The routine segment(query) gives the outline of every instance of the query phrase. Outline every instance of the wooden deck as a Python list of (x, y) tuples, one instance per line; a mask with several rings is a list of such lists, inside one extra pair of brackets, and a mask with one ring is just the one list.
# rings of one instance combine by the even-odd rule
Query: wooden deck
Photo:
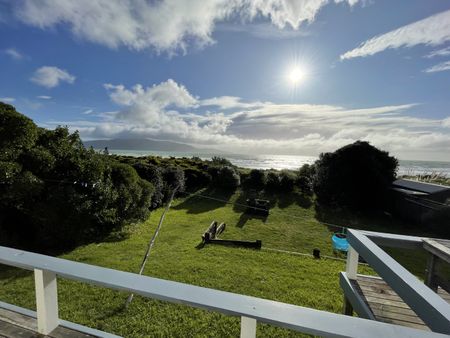
[[(377, 277), (358, 275), (356, 280), (350, 280), (350, 282), (362, 299), (372, 312), (376, 320), (389, 323), (430, 331), (430, 330), (425, 324), (409, 306), (402, 301), (402, 300), (392, 288), (384, 282), (381, 278)], [(439, 287), (438, 294), (450, 304), (450, 294)]]
[(23, 315), (16, 312), (4, 309), (0, 309), (0, 338), (15, 338), (19, 337), (24, 338), (41, 338), (45, 337), (52, 338), (91, 338), (97, 336), (88, 335), (77, 331), (62, 327), (58, 327), (48, 336), (41, 335), (37, 333), (37, 323), (35, 318)]

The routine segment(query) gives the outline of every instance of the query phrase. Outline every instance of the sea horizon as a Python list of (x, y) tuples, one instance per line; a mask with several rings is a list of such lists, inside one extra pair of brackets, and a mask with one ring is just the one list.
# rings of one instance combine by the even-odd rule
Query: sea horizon
[[(111, 154), (133, 156), (135, 157), (146, 156), (174, 157), (179, 158), (185, 157), (189, 158), (194, 157), (198, 157), (204, 160), (209, 160), (214, 156), (222, 157), (228, 159), (232, 164), (242, 168), (270, 170), (270, 169), (281, 170), (285, 169), (292, 170), (298, 169), (305, 164), (313, 164), (318, 158), (318, 156), (295, 155), (287, 155), (265, 154), (256, 155), (244, 154), (222, 153), (181, 152), (143, 150), (131, 150), (107, 149)], [(450, 162), (446, 161), (412, 160), (403, 160), (399, 159), (399, 164), (398, 175), (409, 175), (413, 176), (420, 175), (437, 175), (450, 177)]]

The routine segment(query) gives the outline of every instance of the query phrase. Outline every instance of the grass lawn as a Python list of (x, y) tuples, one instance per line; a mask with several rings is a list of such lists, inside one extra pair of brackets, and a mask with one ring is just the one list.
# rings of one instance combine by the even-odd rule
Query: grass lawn
[[(333, 255), (330, 240), (333, 231), (316, 220), (314, 207), (304, 198), (293, 195), (282, 199), (270, 198), (275, 201), (270, 215), (265, 220), (243, 214), (243, 208), (222, 202), (195, 197), (177, 200), (167, 215), (144, 272), (150, 276), (315, 308), (338, 313), (342, 311), (342, 294), (338, 282), (338, 272), (345, 269), (345, 262), (329, 259), (316, 260), (312, 258), (267, 250), (268, 248), (307, 253), (311, 253), (314, 248), (320, 248), (322, 255)], [(239, 336), (239, 319), (219, 314), (139, 297), (135, 297), (130, 307), (126, 311), (123, 307), (127, 294), (67, 280), (58, 279), (60, 318), (127, 337), (235, 337)], [(60, 256), (67, 259), (137, 273), (148, 241), (157, 225), (162, 209), (153, 212), (148, 220), (132, 227), (128, 238), (118, 241), (108, 241), (86, 245)], [(4, 267), (0, 271), (0, 300), (35, 310), (33, 277), (30, 272)], [(209, 245), (203, 247), (199, 246), (201, 235), (213, 220), (227, 223), (227, 227), (221, 238), (234, 239), (262, 240), (263, 250), (246, 249)], [(258, 337), (283, 337), (300, 336), (294, 332), (258, 323)], [(424, 257), (399, 253), (400, 258), (408, 257), (404, 264), (422, 268)], [(243, 202), (244, 197), (237, 194), (225, 197), (231, 202)], [(369, 268), (362, 266), (360, 272), (371, 273)]]

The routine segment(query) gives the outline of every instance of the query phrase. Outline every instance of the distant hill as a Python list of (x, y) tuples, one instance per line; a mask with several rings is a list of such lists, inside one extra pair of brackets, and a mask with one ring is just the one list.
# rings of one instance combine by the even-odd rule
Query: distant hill
[(197, 148), (193, 146), (187, 144), (174, 142), (170, 141), (164, 141), (148, 139), (112, 139), (110, 140), (99, 140), (85, 141), (84, 143), (85, 147), (91, 147), (91, 146), (95, 149), (104, 149), (106, 146), (108, 149), (121, 150), (138, 150), (142, 151), (151, 150), (156, 151), (179, 152), (199, 152), (203, 153), (208, 152), (214, 152), (221, 153), (223, 152), (218, 150), (212, 149), (207, 149)]

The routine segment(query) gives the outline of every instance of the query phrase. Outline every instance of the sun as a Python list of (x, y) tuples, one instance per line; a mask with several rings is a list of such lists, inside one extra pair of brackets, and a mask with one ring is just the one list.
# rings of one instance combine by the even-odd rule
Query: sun
[(289, 70), (287, 75), (288, 81), (292, 86), (297, 86), (305, 81), (306, 77), (306, 72), (304, 68), (300, 66), (296, 65), (297, 66), (294, 66)]
[(291, 69), (289, 73), (289, 79), (293, 85), (298, 84), (303, 81), (304, 77), (305, 79), (305, 74), (302, 69), (299, 68), (301, 67), (295, 67)]

